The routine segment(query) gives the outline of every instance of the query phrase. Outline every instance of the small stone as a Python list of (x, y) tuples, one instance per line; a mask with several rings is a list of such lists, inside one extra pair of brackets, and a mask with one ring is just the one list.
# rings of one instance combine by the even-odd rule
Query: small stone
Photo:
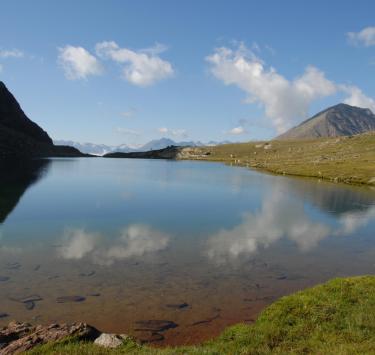
[(35, 302), (33, 301), (26, 301), (28, 302), (23, 302), (25, 306), (26, 309), (29, 310), (33, 310), (35, 307)]
[(84, 277), (90, 277), (94, 275), (95, 275), (96, 272), (94, 271), (95, 270), (91, 271), (87, 273), (80, 273), (79, 276)]
[(9, 317), (9, 314), (8, 314), (4, 312), (0, 312), (0, 319), (4, 318)]
[(121, 335), (116, 334), (102, 333), (99, 337), (95, 339), (94, 344), (107, 348), (116, 348), (122, 345), (125, 340), (129, 338), (128, 336), (124, 334), (119, 334)]
[(134, 330), (137, 331), (147, 331), (162, 332), (167, 330), (170, 329), (178, 327), (178, 324), (177, 324), (172, 321), (166, 320), (141, 320), (136, 322), (137, 326), (138, 327)]
[(185, 309), (189, 307), (189, 304), (185, 302), (184, 303), (174, 304), (167, 304), (166, 306), (167, 308), (178, 309)]
[(6, 276), (0, 276), (0, 282), (4, 282), (9, 280), (10, 278)]
[(86, 300), (86, 298), (82, 296), (79, 296), (76, 295), (72, 296), (65, 296), (59, 297), (56, 299), (57, 303), (61, 303), (78, 302), (82, 302)]

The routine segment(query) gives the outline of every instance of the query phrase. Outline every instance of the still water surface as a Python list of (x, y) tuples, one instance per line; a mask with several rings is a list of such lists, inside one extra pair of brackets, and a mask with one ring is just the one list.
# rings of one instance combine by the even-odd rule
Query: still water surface
[[(196, 343), (216, 335), (228, 325), (239, 322), (251, 323), (263, 308), (282, 296), (335, 277), (375, 273), (375, 191), (369, 188), (347, 186), (311, 180), (269, 175), (241, 168), (203, 162), (82, 158), (78, 159), (53, 159), (0, 167), (0, 312), (9, 315), (0, 319), (0, 327), (13, 319), (38, 323), (85, 321), (107, 332), (129, 333), (143, 340), (162, 345)], [(174, 328), (162, 331), (150, 320), (169, 320)]]

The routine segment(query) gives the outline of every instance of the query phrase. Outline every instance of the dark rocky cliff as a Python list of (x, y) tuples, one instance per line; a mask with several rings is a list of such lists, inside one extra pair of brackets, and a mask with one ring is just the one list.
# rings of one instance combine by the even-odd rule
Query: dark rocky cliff
[(28, 118), (13, 95), (7, 88), (4, 83), (0, 81), (0, 158), (16, 157), (37, 157), (60, 156), (84, 156), (80, 151), (72, 147), (62, 146), (55, 146), (47, 133), (39, 126)]

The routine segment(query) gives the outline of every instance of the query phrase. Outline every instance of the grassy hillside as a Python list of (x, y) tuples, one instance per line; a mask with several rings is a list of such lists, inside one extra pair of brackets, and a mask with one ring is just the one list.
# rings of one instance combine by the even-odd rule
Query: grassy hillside
[(191, 159), (220, 161), (232, 164), (257, 168), (275, 173), (311, 177), (316, 177), (333, 181), (357, 184), (366, 184), (375, 185), (375, 132), (355, 136), (335, 138), (326, 138), (299, 140), (275, 140), (267, 142), (257, 142), (221, 145), (214, 147), (190, 148), (183, 148), (179, 155), (181, 159)]
[(324, 284), (282, 298), (263, 311), (255, 323), (251, 325), (240, 324), (229, 328), (218, 338), (199, 346), (159, 349), (138, 345), (130, 339), (122, 347), (115, 350), (107, 350), (90, 343), (81, 343), (71, 339), (58, 343), (45, 345), (34, 349), (29, 354), (133, 354), (269, 354), (300, 354), (304, 353), (319, 354), (374, 354), (375, 350), (375, 276), (364, 276), (360, 277), (334, 279)]

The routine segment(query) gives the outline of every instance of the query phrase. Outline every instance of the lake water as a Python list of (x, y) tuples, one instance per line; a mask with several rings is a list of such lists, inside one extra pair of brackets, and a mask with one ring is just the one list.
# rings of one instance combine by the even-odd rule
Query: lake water
[[(0, 319), (1, 326), (13, 319), (38, 323), (85, 321), (106, 332), (129, 333), (142, 340), (162, 345), (189, 344), (199, 342), (219, 334), (226, 326), (239, 322), (251, 323), (263, 308), (280, 297), (335, 277), (375, 273), (375, 189), (356, 187), (260, 173), (248, 169), (207, 162), (84, 158), (80, 159), (55, 159), (0, 166), (0, 312), (10, 315)], [(167, 320), (174, 323), (150, 322), (156, 320)]]

